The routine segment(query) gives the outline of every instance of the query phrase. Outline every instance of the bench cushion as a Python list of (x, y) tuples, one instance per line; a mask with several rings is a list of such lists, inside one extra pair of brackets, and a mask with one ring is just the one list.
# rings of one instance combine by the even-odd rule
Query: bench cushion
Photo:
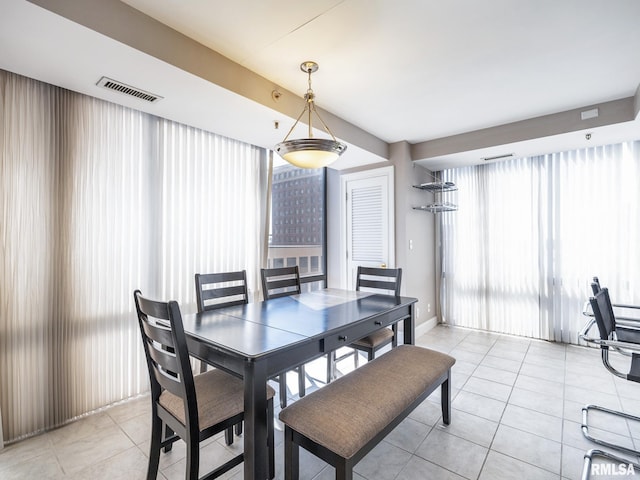
[(396, 348), (315, 392), (309, 394), (280, 412), (279, 418), (291, 428), (342, 457), (348, 459), (354, 455), (399, 415), (425, 391), (437, 387), (434, 383), (454, 365), (455, 359), (448, 355), (421, 347), (410, 345), (401, 345)]

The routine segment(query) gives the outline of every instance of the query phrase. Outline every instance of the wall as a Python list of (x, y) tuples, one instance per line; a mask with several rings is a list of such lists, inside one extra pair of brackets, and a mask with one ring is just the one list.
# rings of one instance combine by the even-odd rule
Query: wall
[(326, 183), (327, 193), (326, 201), (327, 217), (327, 240), (327, 286), (336, 288), (340, 286), (340, 252), (341, 254), (340, 239), (341, 231), (340, 227), (341, 209), (342, 203), (340, 189), (340, 175), (343, 172), (329, 168), (327, 171)]
[(340, 175), (373, 169), (390, 164), (394, 165), (395, 191), (395, 264), (403, 269), (402, 294), (418, 298), (418, 314), (416, 320), (416, 326), (436, 317), (436, 305), (435, 214), (413, 210), (412, 207), (432, 201), (432, 195), (411, 186), (433, 180), (428, 170), (412, 162), (410, 155), (410, 146), (406, 141), (390, 145), (390, 161), (364, 168), (339, 171), (329, 169), (327, 177), (327, 270), (328, 286), (335, 287), (340, 285), (340, 212), (343, 202), (340, 193)]
[(432, 201), (431, 195), (412, 186), (432, 180), (431, 172), (413, 162), (410, 155), (410, 145), (406, 142), (398, 142), (390, 146), (390, 156), (395, 168), (396, 265), (403, 268), (403, 294), (418, 298), (416, 326), (436, 317), (436, 295), (435, 214), (414, 210), (413, 206), (423, 205)]

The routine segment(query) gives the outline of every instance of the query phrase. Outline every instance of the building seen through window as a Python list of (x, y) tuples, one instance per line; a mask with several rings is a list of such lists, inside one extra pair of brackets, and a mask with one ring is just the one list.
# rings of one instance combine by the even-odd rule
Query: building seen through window
[(270, 268), (298, 265), (302, 279), (313, 276), (313, 282), (325, 280), (324, 264), (325, 218), (325, 169), (303, 169), (295, 167), (283, 161), (276, 155), (274, 159), (271, 206), (271, 219), (269, 241), (268, 264)]

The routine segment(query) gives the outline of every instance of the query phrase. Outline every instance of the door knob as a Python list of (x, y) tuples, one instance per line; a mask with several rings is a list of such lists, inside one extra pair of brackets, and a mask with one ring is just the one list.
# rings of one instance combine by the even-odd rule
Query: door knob
[(386, 263), (383, 263), (379, 266), (382, 268), (387, 268), (387, 267)]

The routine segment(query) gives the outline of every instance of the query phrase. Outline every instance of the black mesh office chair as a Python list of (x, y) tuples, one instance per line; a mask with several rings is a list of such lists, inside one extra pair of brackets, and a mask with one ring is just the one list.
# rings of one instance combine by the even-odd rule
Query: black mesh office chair
[[(640, 382), (640, 320), (625, 317), (624, 323), (618, 322), (614, 313), (614, 306), (627, 308), (632, 306), (621, 304), (611, 304), (608, 289), (601, 287), (597, 277), (594, 277), (594, 281), (591, 285), (594, 296), (589, 299), (590, 310), (585, 307), (582, 313), (591, 318), (580, 333), (578, 338), (600, 348), (602, 361), (606, 369), (616, 376), (629, 381)], [(635, 456), (639, 455), (640, 451), (594, 437), (589, 431), (589, 411), (596, 411), (634, 421), (640, 421), (640, 417), (594, 405), (588, 404), (582, 408), (582, 432), (585, 437), (597, 444)], [(582, 480), (590, 479), (593, 459), (597, 457), (602, 457), (614, 462), (618, 465), (630, 465), (636, 469), (640, 469), (640, 464), (632, 462), (628, 459), (600, 449), (590, 449), (584, 457)], [(611, 350), (630, 358), (630, 367), (628, 372), (622, 372), (610, 364), (609, 354)], [(596, 324), (599, 336), (591, 337), (590, 330)]]
[[(640, 319), (633, 326), (629, 320), (624, 324), (617, 324), (607, 288), (600, 288), (596, 285), (592, 285), (593, 290), (598, 292), (588, 300), (594, 315), (580, 333), (580, 338), (590, 344), (599, 346), (603, 363), (606, 369), (616, 376), (626, 380), (640, 383)], [(615, 444), (596, 438), (589, 433), (588, 418), (589, 411), (593, 410), (635, 421), (640, 421), (640, 417), (590, 404), (582, 408), (583, 418), (582, 430), (585, 437), (597, 444), (616, 449), (632, 455), (640, 455), (640, 451)], [(609, 358), (610, 351), (618, 352), (630, 359), (629, 372), (622, 372), (612, 365)], [(600, 337), (592, 337), (589, 332), (595, 324)]]

